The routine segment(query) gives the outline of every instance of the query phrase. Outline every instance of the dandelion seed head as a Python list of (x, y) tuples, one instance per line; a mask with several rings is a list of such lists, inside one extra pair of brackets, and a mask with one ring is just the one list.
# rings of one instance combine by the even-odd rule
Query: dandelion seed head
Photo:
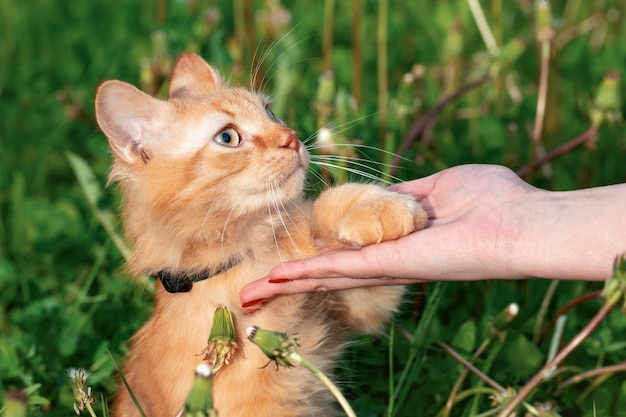
[(86, 369), (82, 368), (69, 368), (67, 369), (66, 370), (66, 375), (72, 379), (75, 380), (80, 380), (84, 382), (82, 383), (85, 383), (89, 375), (89, 373)]

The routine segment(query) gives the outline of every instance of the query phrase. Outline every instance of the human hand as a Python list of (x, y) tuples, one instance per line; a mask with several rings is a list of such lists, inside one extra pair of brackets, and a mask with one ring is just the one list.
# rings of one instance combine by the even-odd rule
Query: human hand
[(552, 192), (531, 187), (506, 167), (487, 165), (465, 165), (447, 169), (428, 177), (392, 186), (397, 191), (413, 195), (425, 209), (429, 218), (425, 229), (395, 240), (369, 246), (356, 250), (343, 250), (324, 253), (309, 259), (291, 261), (275, 267), (268, 276), (248, 284), (240, 293), (242, 303), (249, 305), (278, 295), (382, 285), (399, 285), (426, 281), (537, 278), (602, 280), (611, 275), (614, 257), (626, 252), (626, 224), (623, 220), (623, 209), (626, 205), (626, 184), (622, 184), (563, 192)]
[(368, 246), (358, 250), (343, 250), (324, 253), (312, 258), (287, 262), (274, 268), (268, 276), (247, 285), (241, 292), (241, 302), (270, 298), (276, 295), (380, 285), (395, 285), (434, 280), (468, 280), (501, 277), (517, 278), (516, 274), (506, 268), (528, 214), (515, 208), (534, 193), (545, 193), (524, 182), (506, 167), (485, 165), (466, 165), (447, 169), (428, 177), (392, 186), (395, 191), (413, 195), (427, 211), (429, 218), (426, 229), (396, 240)]

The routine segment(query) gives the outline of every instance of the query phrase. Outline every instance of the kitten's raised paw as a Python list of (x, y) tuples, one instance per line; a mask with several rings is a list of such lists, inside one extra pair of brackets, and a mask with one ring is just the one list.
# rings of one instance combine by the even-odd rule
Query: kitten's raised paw
[(347, 184), (322, 194), (315, 205), (316, 233), (316, 239), (321, 246), (328, 247), (359, 247), (384, 241), (396, 239), (424, 227), (427, 219), (427, 215), (421, 206), (416, 202), (412, 196), (396, 193), (374, 185), (358, 184)]

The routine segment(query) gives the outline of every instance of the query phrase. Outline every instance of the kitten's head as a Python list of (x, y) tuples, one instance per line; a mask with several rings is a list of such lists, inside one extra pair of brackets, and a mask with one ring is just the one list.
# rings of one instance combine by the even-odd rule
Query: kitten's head
[(231, 88), (224, 83), (217, 72), (198, 56), (193, 54), (183, 54), (174, 67), (167, 101), (156, 99), (121, 81), (107, 81), (99, 87), (96, 98), (96, 113), (98, 124), (107, 137), (115, 158), (110, 179), (121, 182), (125, 199), (139, 199), (142, 209), (178, 212), (183, 208), (206, 215), (208, 208), (215, 213), (243, 214), (262, 209), (267, 213), (268, 203), (275, 207), (301, 194), (309, 158), (296, 133), (274, 116), (263, 97), (241, 88)]

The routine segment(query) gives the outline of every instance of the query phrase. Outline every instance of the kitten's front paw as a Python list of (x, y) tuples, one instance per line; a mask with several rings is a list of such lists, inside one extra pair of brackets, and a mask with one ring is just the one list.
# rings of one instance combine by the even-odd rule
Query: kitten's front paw
[(394, 193), (388, 197), (361, 205), (348, 212), (345, 217), (340, 220), (338, 226), (338, 233), (339, 241), (351, 246), (363, 246), (384, 241), (397, 239), (423, 227), (424, 220), (422, 215), (424, 210), (412, 197)]
[(427, 214), (412, 196), (402, 194), (390, 191), (374, 185), (358, 184), (346, 184), (322, 195), (315, 205), (316, 231), (316, 238), (324, 247), (335, 247), (340, 246), (359, 247), (380, 242), (399, 238), (424, 227), (427, 219)]

